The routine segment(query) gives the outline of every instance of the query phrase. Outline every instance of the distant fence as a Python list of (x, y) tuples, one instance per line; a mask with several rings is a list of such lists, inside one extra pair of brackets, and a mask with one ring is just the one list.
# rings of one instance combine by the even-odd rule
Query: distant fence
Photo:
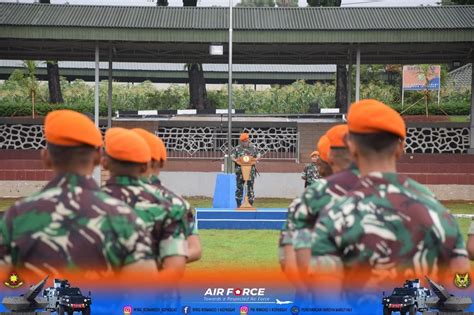
[[(227, 151), (227, 131), (221, 127), (211, 125), (206, 127), (198, 127), (194, 126), (186, 127), (160, 127), (155, 131), (166, 143), (170, 158), (209, 159), (222, 159)], [(408, 127), (405, 151), (412, 154), (458, 154), (467, 153), (470, 137), (470, 128), (458, 126), (452, 127), (444, 126)], [(250, 134), (251, 142), (258, 147), (264, 159), (275, 160), (299, 160), (300, 144), (300, 135), (298, 127), (270, 127), (242, 128)], [(44, 129), (42, 124), (35, 123), (31, 124), (17, 123), (5, 123), (0, 123), (0, 150), (37, 150), (45, 147)], [(232, 135), (232, 147), (238, 146), (239, 133), (236, 129)], [(101, 131), (105, 132), (106, 127), (101, 125)]]
[[(162, 127), (155, 133), (162, 138), (166, 145), (169, 158), (174, 159), (222, 159), (227, 152), (228, 144), (227, 133), (216, 127)], [(296, 128), (244, 128), (244, 131), (249, 133), (251, 143), (257, 147), (263, 159), (274, 160), (298, 160), (299, 144), (299, 134)], [(238, 146), (239, 142), (240, 132), (232, 132), (232, 147)]]

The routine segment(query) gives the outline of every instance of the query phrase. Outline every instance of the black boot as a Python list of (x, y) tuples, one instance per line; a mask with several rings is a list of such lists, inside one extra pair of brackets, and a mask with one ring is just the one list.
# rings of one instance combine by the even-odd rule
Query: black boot
[(241, 200), (240, 199), (236, 199), (237, 208), (239, 208), (241, 205)]

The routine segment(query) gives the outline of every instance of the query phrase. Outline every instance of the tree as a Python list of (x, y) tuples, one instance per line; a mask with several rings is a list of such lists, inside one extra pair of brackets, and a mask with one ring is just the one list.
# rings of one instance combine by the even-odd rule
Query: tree
[[(189, 93), (190, 97), (189, 108), (198, 109), (210, 109), (214, 107), (209, 100), (207, 95), (206, 86), (202, 64), (198, 63), (191, 63), (186, 65), (186, 69), (188, 70), (189, 84)], [(197, 0), (183, 0), (183, 6), (197, 6)]]
[[(63, 99), (61, 91), (59, 71), (58, 62), (56, 61), (47, 61), (47, 74), (49, 93), (49, 102), (54, 104), (63, 103)], [(50, 4), (50, 0), (40, 0), (39, 3), (44, 4)]]
[(241, 2), (237, 4), (237, 7), (275, 7), (275, 0), (241, 0)]
[(37, 66), (35, 61), (27, 60), (23, 62), (23, 65), (25, 69), (24, 75), (22, 80), (22, 84), (28, 91), (29, 96), (30, 96), (32, 107), (32, 118), (35, 118), (35, 109), (36, 93), (38, 89), (39, 85), (37, 80), (36, 75)]
[[(348, 109), (347, 106), (347, 73), (346, 64), (338, 64), (336, 68), (336, 107), (338, 107), (342, 113), (346, 113)], [(323, 6), (335, 6), (340, 7), (341, 3), (341, 0), (307, 0), (308, 5), (316, 7)]]
[(276, 0), (276, 3), (278, 7), (298, 7), (298, 0)]
[(65, 102), (64, 101), (62, 95), (60, 81), (59, 69), (57, 61), (47, 61), (47, 74), (49, 93), (49, 103), (56, 104)]
[(442, 0), (441, 3), (441, 5), (474, 5), (474, 0)]
[(328, 7), (333, 6), (340, 7), (341, 5), (342, 0), (307, 0), (308, 5), (311, 7)]
[(157, 2), (157, 6), (168, 6), (169, 2), (168, 4), (168, 0), (158, 0)]

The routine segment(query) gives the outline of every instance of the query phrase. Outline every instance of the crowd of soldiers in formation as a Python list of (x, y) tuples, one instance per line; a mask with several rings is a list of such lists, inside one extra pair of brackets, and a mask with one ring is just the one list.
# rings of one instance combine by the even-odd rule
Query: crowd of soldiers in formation
[[(5, 214), (0, 226), (0, 265), (7, 269), (28, 270), (36, 273), (59, 274), (65, 270), (89, 270), (101, 275), (126, 274), (129, 270), (144, 272), (150, 277), (177, 279), (183, 275), (186, 264), (201, 259), (201, 246), (193, 213), (188, 202), (162, 185), (158, 176), (167, 159), (165, 146), (159, 137), (143, 129), (109, 128), (103, 138), (99, 130), (88, 117), (70, 110), (56, 110), (45, 117), (44, 128), (47, 145), (42, 154), (43, 163), (54, 171), (55, 177), (40, 191), (14, 204)], [(396, 173), (396, 161), (403, 154), (406, 126), (400, 115), (388, 106), (375, 100), (361, 100), (350, 107), (347, 124), (333, 126), (319, 141), (317, 150), (311, 154), (314, 162), (303, 171), (306, 189), (300, 198), (295, 199), (289, 207), (287, 220), (279, 241), (281, 266), (298, 289), (307, 290), (317, 286), (321, 272), (327, 273), (333, 286), (361, 272), (367, 272), (366, 284), (375, 286), (379, 281), (395, 275), (412, 276), (469, 271), (468, 253), (474, 257), (474, 223), (470, 227), (467, 249), (456, 220), (426, 187), (403, 175)], [(110, 173), (110, 177), (101, 188), (91, 176), (99, 164)]]
[(348, 279), (359, 279), (358, 288), (374, 289), (390, 279), (430, 276), (438, 279), (447, 277), (453, 280), (456, 273), (464, 274), (469, 271), (470, 265), (468, 258), (474, 259), (474, 220), (470, 227), (467, 248), (457, 222), (451, 213), (438, 201), (430, 190), (406, 176), (396, 172), (396, 163), (403, 153), (406, 134), (406, 126), (401, 116), (388, 106), (378, 101), (368, 99), (354, 103), (348, 112), (347, 123), (333, 126), (319, 140), (316, 151), (311, 153), (312, 163), (307, 165), (302, 175), (306, 188), (301, 197), (295, 199), (289, 207), (286, 224), (280, 235), (280, 263), (283, 270), (299, 289), (311, 291), (321, 289), (322, 278), (340, 293)]

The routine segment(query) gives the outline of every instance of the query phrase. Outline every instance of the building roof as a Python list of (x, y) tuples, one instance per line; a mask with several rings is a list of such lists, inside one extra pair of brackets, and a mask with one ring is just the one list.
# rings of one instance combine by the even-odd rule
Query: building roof
[[(345, 8), (236, 8), (234, 12), (233, 59), (235, 64), (342, 64), (355, 63), (356, 50), (361, 49), (361, 63), (397, 63), (401, 64), (422, 63), (445, 63), (454, 61), (469, 62), (472, 58), (474, 31), (474, 6), (443, 6), (437, 7)], [(0, 59), (66, 60), (77, 61), (94, 61), (97, 46), (101, 60), (111, 59), (122, 62), (207, 63), (226, 64), (228, 59), (228, 9), (221, 7), (140, 7), (22, 4), (2, 3), (0, 7)], [(223, 43), (225, 53), (220, 56), (209, 56), (209, 44)]]
[[(293, 82), (297, 80), (304, 80), (308, 82), (335, 80), (336, 65), (251, 65), (233, 64), (233, 82), (245, 84), (284, 84)], [(189, 79), (185, 64), (154, 63), (113, 62), (113, 76), (115, 80), (129, 82), (141, 82), (147, 80), (159, 83), (187, 83)], [(70, 80), (81, 79), (94, 81), (95, 62), (59, 61), (60, 74)], [(207, 83), (228, 83), (228, 64), (203, 64), (204, 74)], [(23, 61), (19, 60), (0, 60), (0, 79), (7, 79), (13, 70), (24, 68)], [(37, 78), (46, 79), (46, 62), (37, 60)], [(99, 65), (101, 77), (107, 77), (108, 62), (100, 62)]]
[[(385, 30), (389, 29), (394, 30), (404, 29), (413, 30), (438, 29), (473, 29), (472, 19), (474, 12), (474, 6), (437, 6), (433, 7), (382, 7), (336, 8), (332, 7), (320, 8), (234, 8), (234, 30), (241, 30)], [(179, 29), (228, 30), (228, 8), (222, 7), (155, 7), (123, 6), (102, 6), (1, 3), (0, 8), (0, 25), (33, 26), (123, 28), (148, 29)]]
[(471, 88), (472, 74), (472, 63), (469, 63), (452, 71), (448, 73), (447, 84), (448, 86), (452, 86), (456, 89), (469, 88)]

